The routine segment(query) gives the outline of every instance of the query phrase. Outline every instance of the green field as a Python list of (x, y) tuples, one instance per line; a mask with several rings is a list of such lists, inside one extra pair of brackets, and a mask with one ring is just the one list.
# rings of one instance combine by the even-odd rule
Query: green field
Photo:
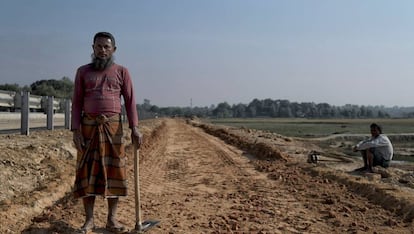
[(262, 130), (266, 130), (290, 137), (319, 137), (328, 136), (334, 134), (370, 134), (370, 124), (374, 122), (381, 125), (385, 134), (397, 134), (414, 133), (414, 119), (313, 119), (291, 118), (231, 118), (227, 119), (210, 119), (209, 122), (216, 124)]
[[(284, 118), (230, 118), (228, 119), (209, 119), (208, 122), (215, 124), (228, 126), (239, 127), (269, 131), (290, 137), (297, 137), (311, 139), (313, 138), (329, 136), (337, 134), (366, 134), (368, 138), (370, 135), (370, 124), (374, 122), (382, 126), (384, 134), (398, 134), (392, 136), (392, 140), (394, 148), (394, 160), (409, 161), (414, 161), (414, 146), (413, 137), (403, 137), (407, 134), (414, 133), (414, 119), (306, 119)], [(318, 145), (327, 150), (333, 143), (341, 143), (348, 146), (341, 148), (342, 152), (350, 156), (358, 156), (360, 155), (352, 151), (352, 145), (349, 144), (357, 143), (360, 139), (360, 137), (354, 141), (349, 139), (347, 143), (340, 139), (331, 139), (324, 141), (318, 141)]]

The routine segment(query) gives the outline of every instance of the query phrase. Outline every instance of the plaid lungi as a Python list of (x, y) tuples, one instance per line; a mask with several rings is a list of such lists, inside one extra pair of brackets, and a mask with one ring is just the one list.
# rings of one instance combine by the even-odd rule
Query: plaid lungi
[(119, 114), (108, 118), (104, 115), (100, 115), (96, 117), (86, 116), (82, 118), (81, 130), (85, 141), (85, 146), (82, 151), (78, 150), (77, 159), (76, 176), (74, 190), (74, 197), (76, 198), (94, 195), (111, 196), (127, 196), (127, 191), (126, 170), (124, 141), (122, 124)]

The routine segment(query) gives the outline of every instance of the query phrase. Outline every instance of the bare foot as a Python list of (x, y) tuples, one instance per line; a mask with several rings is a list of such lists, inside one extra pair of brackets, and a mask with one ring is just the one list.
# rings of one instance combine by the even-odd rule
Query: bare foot
[(363, 172), (368, 173), (374, 173), (376, 172), (372, 169), (374, 168), (368, 168)]
[(84, 225), (81, 228), (81, 232), (83, 233), (87, 233), (95, 228), (94, 221), (95, 220), (92, 219), (85, 221)]
[(361, 167), (354, 170), (354, 172), (362, 172), (367, 170), (367, 167), (365, 166), (363, 167)]
[(126, 229), (123, 225), (118, 222), (117, 221), (108, 219), (107, 221), (106, 228), (107, 229), (111, 231), (111, 232), (118, 233), (123, 233), (127, 230)]

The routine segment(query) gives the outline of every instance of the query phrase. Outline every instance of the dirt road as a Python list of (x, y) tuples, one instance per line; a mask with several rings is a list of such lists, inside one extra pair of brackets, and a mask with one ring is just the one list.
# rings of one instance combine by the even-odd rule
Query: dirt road
[[(147, 233), (326, 233), (413, 233), (414, 229), (410, 221), (404, 221), (404, 217), (391, 209), (386, 209), (353, 191), (344, 184), (313, 173), (294, 160), (256, 160), (244, 151), (208, 134), (201, 129), (190, 125), (181, 120), (165, 119), (152, 134), (147, 134), (145, 144), (140, 151), (141, 195), (143, 218), (160, 220), (161, 224)], [(67, 195), (56, 204), (43, 210), (42, 214), (33, 218), (31, 223), (22, 229), (22, 233), (75, 233), (82, 224), (84, 218), (81, 202)], [(119, 221), (130, 229), (134, 229), (135, 217), (133, 179), (133, 154), (130, 146), (127, 150), (130, 156), (128, 169), (130, 190), (130, 196), (121, 199), (119, 210)], [(104, 229), (107, 211), (105, 199), (97, 199), (95, 214), (97, 228), (91, 233), (111, 233)], [(13, 226), (10, 220), (1, 220), (2, 230), (10, 233), (17, 232), (18, 225)], [(6, 230), (5, 225), (10, 225)]]

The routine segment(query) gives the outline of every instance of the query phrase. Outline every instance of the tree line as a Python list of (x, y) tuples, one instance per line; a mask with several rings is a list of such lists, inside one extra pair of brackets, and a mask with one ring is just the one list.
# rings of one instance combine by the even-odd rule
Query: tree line
[(29, 91), (31, 94), (41, 96), (53, 96), (53, 97), (66, 99), (72, 97), (73, 90), (74, 86), (73, 82), (67, 77), (63, 77), (62, 79), (58, 80), (54, 79), (44, 80), (40, 80), (33, 83), (29, 86), (26, 85), (22, 87), (17, 84), (7, 84), (0, 85), (0, 90), (19, 92), (25, 91)]
[(144, 104), (139, 106), (139, 110), (144, 118), (158, 116), (182, 116), (187, 117), (194, 116), (202, 118), (210, 117), (211, 118), (255, 118), (259, 117), (278, 118), (385, 118), (396, 117), (389, 114), (386, 107), (380, 106), (363, 106), (349, 104), (342, 106), (335, 106), (325, 103), (303, 102), (301, 103), (278, 99), (274, 100), (268, 98), (263, 100), (255, 99), (247, 104), (240, 103), (231, 105), (226, 102), (219, 103), (217, 106), (203, 107), (196, 107), (192, 108), (188, 107), (168, 107), (160, 108), (155, 105), (151, 105), (149, 100), (144, 100)]
[[(414, 107), (397, 107), (387, 108), (383, 106), (369, 106), (348, 104), (343, 106), (334, 106), (327, 103), (302, 102), (300, 103), (282, 99), (273, 100), (269, 98), (261, 100), (255, 98), (248, 104), (239, 103), (231, 105), (226, 102), (222, 102), (208, 107), (160, 107), (151, 104), (150, 100), (144, 99), (143, 104), (136, 104), (141, 119), (159, 117), (172, 117), (176, 116), (183, 117), (187, 117), (196, 116), (202, 118), (254, 118), (259, 117), (282, 118), (380, 118), (401, 117), (410, 118), (414, 117)], [(73, 82), (68, 77), (64, 77), (59, 80), (52, 79), (50, 80), (40, 80), (33, 83), (29, 86), (20, 87), (18, 84), (8, 84), (0, 85), (0, 90), (6, 90), (18, 92), (21, 91), (30, 91), (32, 95), (47, 96), (53, 96), (59, 98), (71, 99), (74, 86)]]

